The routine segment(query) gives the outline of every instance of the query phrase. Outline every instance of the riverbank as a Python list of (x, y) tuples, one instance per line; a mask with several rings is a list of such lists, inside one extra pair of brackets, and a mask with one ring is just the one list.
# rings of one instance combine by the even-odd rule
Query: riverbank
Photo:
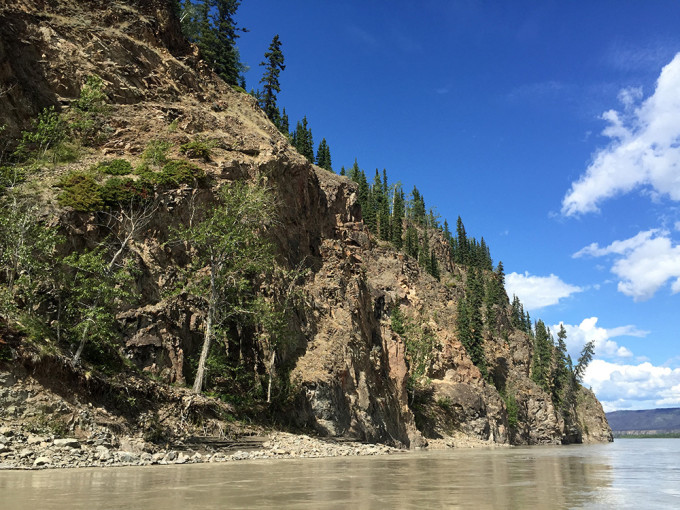
[(274, 432), (261, 441), (242, 441), (244, 448), (240, 449), (237, 442), (228, 447), (215, 447), (198, 444), (163, 448), (138, 440), (130, 439), (118, 441), (114, 436), (94, 437), (84, 440), (27, 434), (9, 427), (1, 427), (0, 432), (0, 469), (33, 469), (132, 466), (228, 462), (245, 460), (385, 455), (408, 451), (380, 444), (368, 444), (344, 441), (340, 442), (282, 432)]

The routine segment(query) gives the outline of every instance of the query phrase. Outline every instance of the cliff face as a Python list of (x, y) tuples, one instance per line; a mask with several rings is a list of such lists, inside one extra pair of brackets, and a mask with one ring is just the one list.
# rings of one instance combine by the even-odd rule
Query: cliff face
[[(297, 307), (289, 324), (292, 341), (278, 353), (276, 366), (287, 371), (295, 397), (283, 413), (290, 424), (320, 433), (415, 447), (440, 441), (452, 445), (468, 440), (521, 444), (536, 444), (610, 440), (612, 434), (594, 395), (582, 389), (578, 407), (566, 421), (549, 396), (529, 379), (533, 350), (531, 338), (520, 332), (487, 334), (485, 352), (494, 384), (489, 383), (471, 361), (456, 335), (455, 319), (467, 272), (444, 257), (444, 242), (434, 234), (430, 244), (440, 252), (445, 276), (440, 282), (425, 274), (414, 260), (375, 240), (364, 227), (353, 182), (311, 165), (293, 149), (248, 95), (233, 90), (212, 74), (182, 37), (178, 23), (163, 0), (106, 2), (62, 0), (43, 2), (36, 0), (0, 7), (0, 124), (7, 124), (9, 134), (16, 134), (45, 106), (68, 109), (88, 75), (97, 74), (104, 80), (112, 108), (108, 122), (111, 132), (104, 143), (73, 168), (114, 156), (136, 160), (150, 140), (163, 138), (175, 147), (201, 136), (216, 142), (210, 160), (202, 166), (214, 180), (211, 189), (181, 188), (165, 196), (152, 221), (131, 245), (138, 269), (137, 286), (143, 302), (120, 313), (121, 345), (130, 359), (145, 371), (169, 383), (187, 383), (190, 361), (200, 349), (204, 317), (187, 296), (164, 297), (164, 291), (186, 260), (186, 251), (165, 245), (170, 227), (187, 221), (196, 205), (212, 203), (215, 190), (222, 182), (260, 177), (277, 192), (278, 224), (270, 233), (286, 266), (304, 265), (310, 270), (302, 287), (305, 305)], [(59, 215), (62, 228), (74, 246), (92, 245), (105, 236), (94, 215), (70, 212), (56, 207), (53, 194), (47, 200)], [(426, 334), (429, 344), (419, 375), (405, 338), (392, 329), (390, 317), (397, 307)], [(513, 393), (517, 404), (517, 423), (509, 424), (507, 406), (497, 387)], [(509, 325), (508, 306), (498, 309), (499, 323)], [(255, 341), (250, 347), (261, 358), (267, 354)]]

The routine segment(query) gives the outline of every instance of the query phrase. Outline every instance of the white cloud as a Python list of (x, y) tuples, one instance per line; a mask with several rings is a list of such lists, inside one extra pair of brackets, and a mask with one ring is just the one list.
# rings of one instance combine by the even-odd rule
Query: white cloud
[[(583, 346), (588, 342), (593, 341), (595, 346), (595, 355), (599, 357), (614, 358), (630, 358), (634, 355), (627, 347), (621, 346), (611, 339), (622, 336), (641, 337), (647, 336), (649, 332), (641, 330), (633, 325), (621, 326), (609, 329), (597, 326), (598, 318), (596, 317), (585, 318), (579, 325), (563, 324), (567, 334), (566, 342), (569, 353), (575, 363)], [(551, 327), (554, 336), (556, 337), (560, 327), (560, 323)]]
[(657, 229), (652, 229), (647, 231), (642, 231), (635, 236), (625, 240), (615, 241), (608, 246), (601, 248), (598, 243), (593, 243), (576, 252), (573, 257), (593, 256), (598, 257), (610, 255), (615, 255), (615, 260), (610, 271), (619, 278), (618, 291), (631, 297), (636, 301), (643, 301), (652, 297), (657, 291), (671, 280), (671, 292), (676, 293), (680, 292), (680, 245), (674, 244), (668, 231)]
[(611, 139), (610, 145), (595, 154), (592, 162), (579, 180), (573, 183), (562, 202), (562, 214), (569, 216), (599, 211), (598, 206), (603, 200), (632, 191), (637, 188), (651, 188), (656, 195), (667, 195), (673, 200), (680, 200), (680, 52), (664, 67), (658, 79), (655, 92), (638, 107), (633, 107), (639, 96), (639, 89), (626, 89), (618, 95), (624, 106), (624, 112), (610, 110), (601, 116), (609, 124), (602, 133)]
[(568, 297), (572, 294), (583, 290), (582, 288), (564, 282), (557, 276), (553, 274), (549, 276), (539, 276), (531, 275), (527, 272), (520, 274), (514, 272), (507, 275), (505, 281), (507, 291), (510, 296), (514, 295), (518, 296), (526, 310), (533, 310), (556, 304), (558, 303), (560, 299)]
[(668, 367), (655, 366), (648, 362), (635, 365), (618, 364), (596, 359), (588, 366), (584, 376), (584, 385), (591, 387), (603, 405), (606, 412), (621, 409), (641, 409), (680, 405), (680, 368), (672, 369)]

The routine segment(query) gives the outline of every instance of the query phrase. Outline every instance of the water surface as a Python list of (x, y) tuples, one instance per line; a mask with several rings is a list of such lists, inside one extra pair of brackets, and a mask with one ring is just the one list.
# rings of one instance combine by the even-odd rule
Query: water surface
[(0, 509), (91, 509), (136, 508), (168, 510), (242, 508), (377, 508), (404, 509), (427, 508), (523, 509), (554, 508), (680, 508), (680, 439), (618, 439), (614, 444), (579, 446), (501, 448), (415, 452), (390, 456), (322, 459), (246, 461), (224, 464), (32, 471), (0, 471)]

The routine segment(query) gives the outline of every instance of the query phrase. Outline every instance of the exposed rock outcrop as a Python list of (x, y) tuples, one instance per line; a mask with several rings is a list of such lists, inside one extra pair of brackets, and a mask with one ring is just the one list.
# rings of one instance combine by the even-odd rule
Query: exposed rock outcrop
[[(458, 301), (463, 297), (466, 269), (449, 261), (444, 242), (434, 233), (431, 243), (442, 262), (445, 277), (441, 283), (422, 271), (417, 262), (376, 240), (364, 227), (353, 182), (310, 165), (271, 124), (249, 95), (237, 92), (215, 77), (199, 59), (195, 48), (184, 41), (177, 21), (165, 1), (76, 2), (72, 0), (26, 1), (0, 8), (0, 122), (9, 126), (8, 135), (16, 134), (44, 107), (69, 108), (88, 74), (103, 77), (112, 107), (108, 123), (112, 132), (86, 163), (116, 155), (137, 159), (150, 139), (163, 138), (177, 146), (199, 136), (215, 141), (211, 160), (201, 165), (213, 179), (212, 189), (181, 188), (164, 196), (153, 219), (133, 244), (139, 272), (137, 284), (143, 302), (120, 313), (121, 345), (132, 362), (166, 383), (187, 383), (190, 361), (200, 347), (204, 317), (185, 294), (166, 298), (163, 293), (189, 255), (179, 247), (166, 245), (170, 227), (189, 219), (196, 207), (212, 202), (215, 190), (222, 182), (259, 177), (275, 190), (278, 202), (278, 224), (269, 232), (287, 266), (302, 264), (311, 270), (302, 287), (306, 306), (296, 309), (290, 324), (292, 341), (277, 356), (278, 366), (286, 368), (297, 396), (284, 412), (290, 424), (329, 436), (346, 436), (368, 441), (419, 448), (431, 440), (449, 440), (454, 446), (462, 436), (492, 443), (535, 444), (611, 440), (604, 413), (592, 393), (581, 389), (576, 417), (567, 423), (547, 393), (529, 379), (533, 348), (529, 336), (516, 330), (505, 337), (496, 332), (487, 334), (485, 350), (492, 379), (486, 379), (470, 359), (457, 336), (455, 324)], [(422, 376), (415, 381), (405, 340), (391, 328), (390, 316), (397, 307), (433, 339)], [(72, 246), (91, 245), (106, 234), (91, 216), (55, 208)], [(518, 406), (518, 423), (510, 426), (505, 402), (497, 388), (513, 392)], [(509, 324), (509, 309), (498, 308), (499, 324)], [(0, 419), (16, 417), (2, 408)], [(262, 357), (256, 341), (248, 347)]]

